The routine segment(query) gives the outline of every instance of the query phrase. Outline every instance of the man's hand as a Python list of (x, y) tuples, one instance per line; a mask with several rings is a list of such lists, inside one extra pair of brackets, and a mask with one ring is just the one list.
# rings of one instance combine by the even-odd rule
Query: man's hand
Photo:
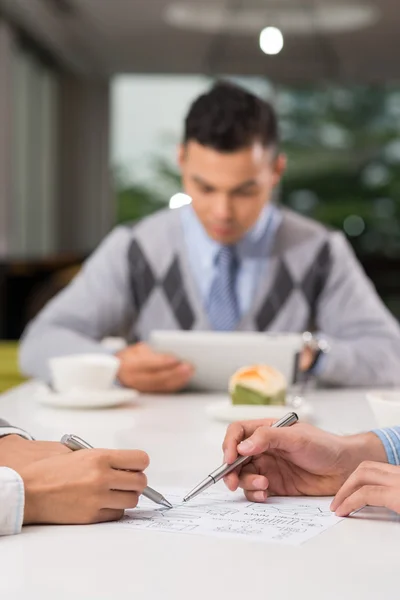
[(372, 506), (385, 507), (400, 514), (400, 467), (391, 465), (367, 461), (362, 463), (348, 479), (340, 489), (332, 503), (331, 510), (335, 511), (337, 515), (342, 517), (347, 516), (353, 512), (366, 506)]
[(302, 372), (308, 371), (311, 367), (315, 359), (315, 350), (314, 350), (308, 346), (305, 346), (302, 350), (300, 354), (299, 361), (299, 370)]
[(120, 368), (118, 374), (119, 381), (125, 386), (146, 393), (170, 393), (182, 390), (188, 383), (194, 372), (193, 367), (170, 355), (157, 353), (144, 343), (138, 343), (123, 350), (116, 355), (121, 362)]
[(235, 423), (229, 427), (223, 444), (225, 461), (230, 464), (240, 455), (249, 456), (250, 462), (225, 478), (225, 482), (229, 489), (233, 491), (240, 487), (244, 489), (246, 497), (251, 501), (264, 502), (269, 495), (295, 496), (300, 495), (332, 495), (336, 493), (348, 477), (364, 459), (383, 461), (387, 460), (383, 445), (377, 436), (371, 433), (345, 437), (336, 436), (306, 424), (299, 423), (287, 428), (271, 428), (272, 420)]
[(0, 438), (0, 464), (18, 471), (19, 469), (37, 461), (54, 456), (71, 453), (71, 451), (64, 445), (59, 442), (37, 441), (33, 441), (27, 440), (18, 435), (10, 435)]
[(18, 471), (24, 481), (25, 493), (25, 501), (24, 524), (38, 523), (45, 524), (84, 524), (115, 520), (122, 517), (124, 509), (136, 507), (139, 496), (147, 485), (147, 479), (143, 472), (149, 464), (149, 458), (144, 452), (133, 450), (82, 450), (61, 456), (57, 456), (36, 462)]

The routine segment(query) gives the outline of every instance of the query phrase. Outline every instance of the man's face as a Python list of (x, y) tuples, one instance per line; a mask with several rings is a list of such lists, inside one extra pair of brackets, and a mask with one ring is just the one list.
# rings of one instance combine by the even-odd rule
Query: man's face
[(285, 157), (279, 154), (278, 158), (272, 149), (263, 148), (261, 144), (255, 143), (251, 146), (232, 153), (222, 153), (193, 141), (180, 148), (179, 157), (184, 190), (192, 199), (192, 206), (210, 238), (222, 244), (233, 244), (239, 241), (255, 224), (264, 206), (270, 202), (273, 190), (280, 180), (286, 165)]

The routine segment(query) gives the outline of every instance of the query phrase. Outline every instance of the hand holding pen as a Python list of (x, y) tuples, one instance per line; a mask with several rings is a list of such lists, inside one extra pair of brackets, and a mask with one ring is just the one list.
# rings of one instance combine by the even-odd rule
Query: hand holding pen
[[(92, 446), (81, 438), (75, 435), (67, 434), (62, 437), (61, 442), (71, 450), (76, 451), (86, 449), (93, 449), (93, 446)], [(159, 492), (148, 486), (147, 486), (142, 490), (142, 495), (156, 503), (163, 506), (167, 508), (172, 508), (172, 504), (161, 494)]]
[[(227, 461), (211, 473), (202, 481), (188, 494), (183, 498), (184, 502), (188, 502), (222, 479), (226, 478), (237, 469), (250, 460), (251, 455), (241, 455), (237, 457), (238, 453), (236, 448), (231, 445), (230, 452), (225, 453), (225, 460)], [(298, 417), (296, 413), (291, 412), (278, 421), (274, 422), (271, 419), (268, 425), (268, 429), (286, 428), (298, 422)], [(236, 441), (236, 445), (246, 437), (244, 429), (241, 424), (235, 424), (235, 426), (239, 426), (239, 431), (233, 441)]]
[[(138, 450), (114, 450), (101, 449), (88, 452), (66, 452), (26, 463), (17, 468), (22, 479), (25, 491), (24, 524), (85, 524), (119, 520), (124, 515), (124, 509), (134, 508), (147, 483), (147, 479), (144, 472), (150, 462), (147, 454)], [(40, 442), (26, 441), (26, 444), (35, 444)]]
[(230, 425), (227, 431), (223, 445), (225, 461), (232, 462), (240, 454), (246, 462), (241, 468), (227, 475), (224, 479), (226, 485), (232, 491), (242, 487), (248, 500), (254, 502), (264, 502), (270, 496), (334, 496), (352, 472), (365, 460), (385, 460), (385, 451), (378, 437), (372, 433), (361, 434), (357, 436), (340, 436), (324, 431), (306, 423), (299, 422), (292, 427), (275, 428), (271, 419), (238, 422)]

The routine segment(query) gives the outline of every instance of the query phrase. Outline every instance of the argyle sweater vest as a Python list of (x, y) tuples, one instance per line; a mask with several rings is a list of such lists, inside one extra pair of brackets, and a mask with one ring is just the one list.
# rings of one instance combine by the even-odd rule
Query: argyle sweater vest
[[(130, 331), (125, 334), (128, 341), (147, 340), (152, 330), (162, 329), (203, 330), (212, 330), (187, 257), (187, 248), (180, 217), (179, 210), (159, 212), (131, 227), (128, 254), (129, 284), (134, 317)], [(287, 210), (282, 210), (282, 219), (269, 254), (265, 258), (251, 309), (243, 315), (237, 327), (238, 331), (302, 332), (314, 326), (316, 307), (330, 272), (331, 265), (330, 244), (330, 232), (321, 225)]]

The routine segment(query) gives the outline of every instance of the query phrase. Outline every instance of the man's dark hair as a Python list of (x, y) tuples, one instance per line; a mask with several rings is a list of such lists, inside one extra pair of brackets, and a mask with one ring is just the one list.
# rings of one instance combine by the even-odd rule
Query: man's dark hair
[(192, 140), (204, 146), (209, 147), (221, 152), (233, 152), (249, 146), (258, 141), (266, 148), (277, 146), (279, 141), (277, 116), (272, 106), (267, 102), (238, 86), (232, 83), (223, 81), (217, 83), (207, 92), (194, 101), (185, 120), (184, 144)]

